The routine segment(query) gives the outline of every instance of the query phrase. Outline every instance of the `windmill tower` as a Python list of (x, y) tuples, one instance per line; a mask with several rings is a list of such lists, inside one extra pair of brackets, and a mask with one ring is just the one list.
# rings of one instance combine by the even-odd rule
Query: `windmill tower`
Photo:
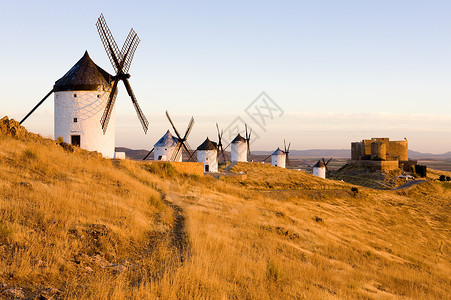
[(285, 168), (286, 164), (286, 156), (284, 152), (279, 148), (277, 148), (271, 155), (271, 164), (274, 166), (278, 167)]
[(188, 125), (187, 129), (183, 138), (180, 135), (178, 131), (174, 125), (167, 111), (166, 110), (166, 115), (177, 136), (176, 138), (171, 134), (169, 130), (166, 133), (154, 146), (147, 154), (142, 160), (146, 160), (149, 155), (154, 151), (154, 160), (165, 160), (170, 161), (181, 162), (183, 158), (183, 149), (185, 149), (189, 158), (188, 161), (193, 157), (194, 153), (191, 149), (189, 145), (186, 141), (191, 131), (194, 124), (194, 118), (192, 117)]
[(279, 148), (278, 148), (271, 154), (262, 161), (266, 161), (270, 156), (271, 158), (271, 165), (278, 167), (285, 168), (289, 163), (288, 155), (289, 153), (289, 149), (291, 145), (291, 143), (289, 144), (287, 149), (285, 139), (284, 142), (284, 151), (283, 151)]
[(231, 143), (231, 162), (247, 162), (250, 155), (250, 139), (252, 131), (251, 129), (248, 133), (248, 130), (247, 125), (245, 125), (245, 138), (238, 134), (235, 138)]
[(231, 162), (247, 162), (247, 144), (246, 139), (244, 139), (239, 133), (231, 143)]
[(54, 96), (54, 138), (62, 137), (65, 142), (74, 145), (79, 146), (87, 150), (100, 152), (105, 158), (113, 158), (115, 153), (115, 112), (113, 109), (110, 113), (111, 128), (108, 132), (104, 133), (99, 122), (101, 118), (107, 102), (112, 92), (113, 77), (94, 63), (90, 58), (87, 51), (86, 51), (83, 57), (61, 78), (56, 82), (53, 88)]
[(314, 175), (321, 178), (325, 179), (326, 177), (326, 166), (323, 161), (319, 160), (318, 161), (313, 167), (313, 175)]
[(207, 138), (200, 146), (198, 146), (196, 151), (197, 153), (197, 160), (198, 162), (202, 162), (204, 165), (204, 172), (218, 172), (218, 145), (214, 142), (210, 141), (208, 137)]
[(222, 155), (222, 158), (224, 164), (226, 161), (226, 159), (224, 149), (222, 144), (223, 130), (220, 131), (219, 128), (218, 124), (216, 123), (217, 132), (218, 136), (218, 142), (217, 146), (218, 154), (218, 162), (219, 160), (219, 155)]
[[(135, 50), (140, 40), (135, 32), (131, 30), (121, 51), (120, 52), (106, 24), (102, 14), (96, 24), (102, 41), (116, 73), (114, 77), (95, 64), (90, 58), (87, 52), (65, 75), (56, 82), (52, 90), (21, 120), (21, 124), (54, 92), (54, 138), (62, 137), (64, 142), (79, 146), (87, 150), (100, 152), (105, 158), (115, 158), (115, 115), (114, 104), (117, 94), (117, 83), (122, 80), (132, 101), (145, 132), (148, 128), (148, 122), (138, 105), (128, 80), (130, 76), (128, 73)], [(107, 127), (110, 122), (112, 127), (107, 132)]]
[(174, 152), (176, 151), (179, 141), (176, 137), (172, 136), (172, 135), (169, 130), (168, 130), (165, 135), (161, 138), (154, 144), (154, 148), (151, 151), (144, 159), (153, 151), (154, 151), (154, 161), (159, 160), (166, 161), (170, 160), (173, 158), (175, 159), (172, 161), (177, 161), (181, 162), (182, 160), (182, 155), (178, 155), (177, 157), (174, 156)]
[(83, 56), (65, 75), (55, 82), (52, 90), (21, 120), (21, 124), (54, 92), (54, 135), (55, 139), (61, 137), (64, 142), (77, 146), (90, 151), (97, 151), (107, 158), (113, 158), (115, 153), (115, 112), (113, 108), (110, 113), (110, 120), (112, 127), (108, 132), (104, 133), (99, 122), (102, 116), (109, 98), (112, 92), (113, 80), (113, 76), (108, 73), (94, 63), (89, 56), (87, 50)]

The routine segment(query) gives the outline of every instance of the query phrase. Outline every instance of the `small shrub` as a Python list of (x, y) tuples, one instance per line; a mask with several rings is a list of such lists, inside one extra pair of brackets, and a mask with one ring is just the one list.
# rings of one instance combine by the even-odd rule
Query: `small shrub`
[(171, 163), (167, 162), (156, 162), (148, 165), (147, 170), (148, 171), (157, 175), (164, 177), (172, 177), (176, 175), (177, 174), (177, 170), (175, 168)]
[(37, 155), (35, 151), (33, 149), (27, 148), (28, 149), (24, 150), (23, 155), (26, 159), (32, 160), (36, 160), (37, 159)]
[(279, 265), (274, 262), (275, 261), (270, 260), (267, 262), (266, 271), (266, 275), (269, 281), (278, 282), (282, 280), (283, 278), (283, 273)]
[(439, 180), (440, 181), (445, 181), (446, 180), (446, 176), (445, 175), (440, 175)]
[(451, 177), (450, 176), (446, 176), (446, 181), (451, 181)]
[(354, 194), (354, 197), (357, 193), (358, 195), (359, 189), (356, 187), (352, 187), (351, 190)]
[(61, 136), (57, 138), (56, 143), (59, 144), (63, 143), (64, 141), (62, 137)]

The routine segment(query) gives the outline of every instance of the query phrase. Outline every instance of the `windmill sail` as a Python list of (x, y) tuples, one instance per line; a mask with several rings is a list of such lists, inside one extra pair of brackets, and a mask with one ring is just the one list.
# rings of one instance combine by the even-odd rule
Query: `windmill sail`
[(105, 110), (101, 119), (101, 125), (105, 134), (112, 113), (116, 98), (116, 92), (119, 81), (123, 81), (128, 94), (131, 99), (139, 120), (145, 133), (147, 133), (149, 123), (142, 111), (139, 105), (128, 80), (130, 76), (128, 73), (135, 51), (140, 41), (139, 38), (133, 29), (131, 29), (121, 50), (120, 51), (111, 32), (107, 25), (102, 13), (96, 24), (98, 31), (100, 37), (112, 65), (116, 73), (113, 86)]

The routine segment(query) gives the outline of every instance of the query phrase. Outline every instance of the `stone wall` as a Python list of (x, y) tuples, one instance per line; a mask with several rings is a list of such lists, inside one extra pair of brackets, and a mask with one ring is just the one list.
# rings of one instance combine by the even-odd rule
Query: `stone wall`
[(347, 164), (358, 167), (371, 168), (377, 170), (387, 171), (397, 169), (399, 168), (399, 162), (397, 161), (382, 161), (362, 160), (349, 160)]
[(379, 157), (388, 161), (408, 161), (408, 141), (391, 141), (387, 138), (373, 138), (370, 140), (363, 140), (360, 142), (353, 142), (351, 145), (351, 160), (365, 160), (374, 159), (375, 157)]

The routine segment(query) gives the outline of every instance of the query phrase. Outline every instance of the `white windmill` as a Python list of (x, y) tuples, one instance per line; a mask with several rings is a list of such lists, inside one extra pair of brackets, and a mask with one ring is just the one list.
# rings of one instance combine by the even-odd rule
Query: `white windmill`
[(279, 148), (277, 148), (271, 155), (271, 163), (272, 165), (277, 167), (284, 168), (286, 167), (286, 156), (284, 152)]
[(291, 144), (290, 142), (287, 148), (286, 143), (284, 139), (284, 151), (279, 148), (278, 148), (271, 154), (262, 161), (266, 161), (270, 156), (271, 158), (271, 165), (278, 167), (285, 168), (288, 164), (289, 166), (289, 159), (288, 155)]
[(188, 161), (191, 159), (194, 153), (191, 149), (187, 141), (189, 135), (195, 122), (193, 116), (189, 123), (184, 136), (182, 137), (174, 125), (170, 117), (168, 112), (166, 110), (166, 115), (175, 132), (178, 137), (174, 137), (168, 130), (165, 135), (161, 138), (147, 154), (142, 160), (146, 160), (149, 155), (154, 151), (154, 160), (163, 160), (179, 162), (183, 161), (183, 150), (185, 150), (186, 154), (189, 158)]
[(204, 172), (218, 172), (218, 145), (214, 142), (210, 141), (208, 137), (207, 138), (200, 146), (198, 146), (196, 150), (197, 154), (197, 162), (202, 162), (204, 165)]
[[(137, 35), (132, 28), (121, 51), (119, 49), (102, 15), (101, 15), (96, 25), (105, 48), (115, 71), (116, 75), (112, 76), (93, 62), (86, 51), (83, 57), (61, 78), (55, 84), (52, 90), (21, 120), (21, 124), (54, 92), (54, 139), (62, 137), (64, 142), (79, 146), (87, 150), (100, 152), (105, 158), (115, 158), (115, 109), (114, 104), (116, 99), (118, 82), (122, 80), (131, 99), (145, 133), (148, 128), (148, 122), (140, 108), (128, 80), (130, 76), (128, 73), (134, 53), (140, 41)], [(107, 132), (108, 124), (111, 124), (110, 128)]]
[(317, 176), (324, 179), (326, 178), (326, 174), (328, 170), (327, 167), (327, 166), (332, 159), (331, 157), (327, 162), (326, 162), (324, 158), (321, 159), (323, 160), (318, 160), (318, 161), (313, 167), (313, 175)]
[(231, 143), (231, 162), (247, 162), (250, 155), (250, 139), (252, 131), (252, 128), (248, 133), (247, 125), (245, 125), (245, 133), (246, 137), (244, 138), (239, 133)]
[(182, 162), (182, 153), (176, 156), (174, 154), (178, 147), (178, 143), (179, 141), (177, 137), (172, 136), (172, 135), (168, 129), (165, 135), (158, 140), (154, 145), (154, 160), (158, 160), (167, 161), (173, 159), (173, 161), (177, 161)]

